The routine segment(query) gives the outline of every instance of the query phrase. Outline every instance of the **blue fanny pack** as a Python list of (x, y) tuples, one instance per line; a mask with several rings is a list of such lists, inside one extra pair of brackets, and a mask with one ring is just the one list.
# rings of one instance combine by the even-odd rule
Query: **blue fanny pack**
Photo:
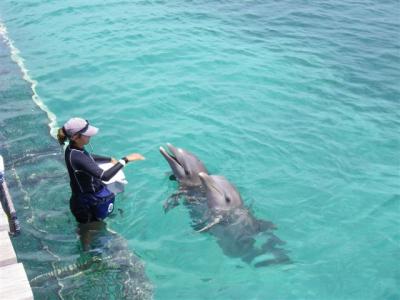
[(115, 195), (109, 190), (104, 186), (102, 189), (95, 193), (89, 193), (81, 194), (79, 198), (82, 203), (89, 207), (90, 210), (97, 220), (101, 220), (105, 219), (108, 215), (112, 213), (114, 206)]

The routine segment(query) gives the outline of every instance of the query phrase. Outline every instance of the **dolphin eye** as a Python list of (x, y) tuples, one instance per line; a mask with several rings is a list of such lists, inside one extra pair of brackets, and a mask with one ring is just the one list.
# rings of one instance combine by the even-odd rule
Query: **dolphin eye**
[(227, 203), (230, 203), (231, 201), (232, 200), (228, 197), (226, 197), (225, 200)]
[(185, 170), (185, 175), (189, 176), (190, 174), (188, 170)]

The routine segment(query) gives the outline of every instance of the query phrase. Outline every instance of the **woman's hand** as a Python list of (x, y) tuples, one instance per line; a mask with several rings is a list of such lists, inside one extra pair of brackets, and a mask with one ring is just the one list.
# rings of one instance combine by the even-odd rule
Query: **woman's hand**
[(133, 153), (131, 154), (130, 154), (124, 157), (128, 160), (128, 162), (139, 160), (145, 160), (145, 159), (141, 154), (137, 153)]

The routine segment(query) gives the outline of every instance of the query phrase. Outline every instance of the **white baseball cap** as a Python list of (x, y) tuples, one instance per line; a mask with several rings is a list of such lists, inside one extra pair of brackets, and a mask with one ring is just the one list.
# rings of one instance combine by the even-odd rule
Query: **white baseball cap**
[(76, 134), (81, 134), (85, 136), (89, 136), (90, 137), (96, 135), (99, 129), (96, 127), (90, 125), (88, 121), (81, 118), (71, 118), (70, 120), (65, 123), (63, 127), (65, 132), (68, 137), (71, 137)]

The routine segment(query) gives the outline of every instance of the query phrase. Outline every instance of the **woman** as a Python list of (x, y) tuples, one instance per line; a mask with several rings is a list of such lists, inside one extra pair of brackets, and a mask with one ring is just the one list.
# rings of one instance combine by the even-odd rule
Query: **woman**
[[(57, 137), (60, 144), (63, 146), (67, 139), (70, 141), (65, 151), (65, 160), (70, 179), (70, 184), (72, 193), (70, 201), (70, 207), (71, 211), (79, 223), (86, 223), (103, 220), (112, 212), (115, 195), (107, 189), (105, 185), (102, 181), (108, 181), (121, 169), (129, 162), (137, 160), (144, 160), (143, 156), (137, 153), (130, 154), (117, 161), (113, 158), (90, 154), (85, 150), (84, 146), (88, 144), (91, 137), (97, 134), (98, 128), (90, 125), (88, 121), (80, 118), (72, 118), (59, 129)], [(113, 162), (113, 166), (107, 170), (100, 169), (98, 163)]]

